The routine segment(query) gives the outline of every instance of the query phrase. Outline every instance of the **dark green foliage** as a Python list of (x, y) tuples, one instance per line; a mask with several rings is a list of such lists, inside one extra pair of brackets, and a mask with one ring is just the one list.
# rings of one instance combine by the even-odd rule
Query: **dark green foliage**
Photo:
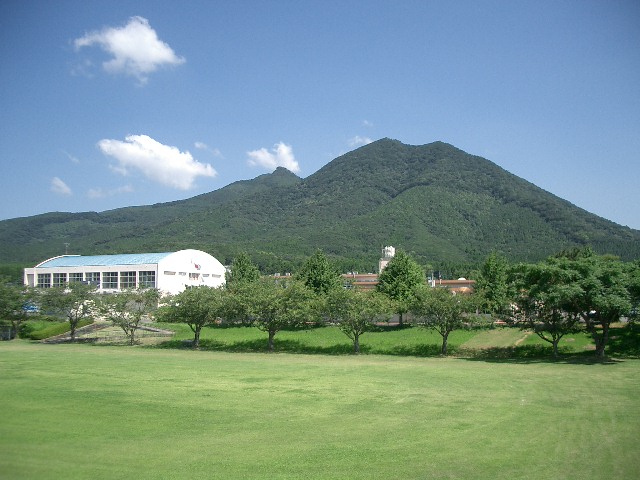
[(547, 262), (533, 265), (520, 265), (515, 272), (515, 291), (513, 309), (513, 321), (522, 328), (531, 330), (543, 340), (552, 345), (554, 358), (559, 356), (558, 344), (565, 335), (577, 332), (579, 328), (580, 315), (573, 307), (583, 292), (573, 274), (569, 271)]
[(640, 232), (618, 225), (589, 213), (509, 173), (489, 161), (440, 142), (419, 146), (409, 146), (393, 140), (383, 139), (337, 158), (304, 180), (281, 168), (252, 180), (235, 183), (216, 191), (185, 200), (148, 206), (123, 208), (99, 213), (50, 213), (0, 222), (0, 264), (35, 263), (65, 252), (65, 243), (69, 243), (69, 253), (85, 254), (160, 251), (194, 248), (209, 252), (227, 265), (241, 252), (249, 252), (263, 273), (294, 272), (319, 248), (344, 271), (374, 272), (380, 245), (395, 245), (403, 248), (422, 265), (430, 265), (445, 272), (449, 278), (464, 275), (463, 265), (478, 265), (493, 251), (501, 252), (510, 261), (537, 262), (562, 249), (591, 245), (597, 253), (612, 253), (626, 260), (640, 258)]
[(499, 315), (506, 313), (508, 310), (510, 302), (514, 295), (509, 280), (509, 265), (506, 259), (502, 256), (493, 251), (482, 266), (476, 281), (475, 287), (475, 291), (480, 299), (480, 305), (483, 312)]
[[(186, 323), (194, 334), (193, 347), (199, 349), (202, 328), (213, 323), (225, 314), (228, 290), (224, 288), (212, 288), (204, 286), (189, 288), (169, 298), (159, 310), (157, 316), (160, 321), (172, 323)], [(240, 287), (248, 286), (248, 282), (241, 282)]]
[(96, 293), (96, 287), (80, 283), (70, 283), (63, 287), (58, 287), (46, 288), (39, 291), (38, 302), (41, 310), (65, 318), (69, 322), (71, 339), (75, 340), (75, 332), (81, 320), (91, 318), (95, 312), (94, 296)]
[(353, 341), (354, 353), (360, 354), (360, 337), (365, 333), (377, 329), (377, 322), (387, 322), (393, 313), (393, 306), (387, 297), (376, 292), (365, 292), (354, 289), (338, 288), (330, 291), (326, 298), (325, 311), (329, 320), (337, 324), (338, 328)]
[(103, 317), (112, 322), (113, 325), (120, 327), (128, 338), (131, 345), (135, 344), (135, 334), (144, 318), (150, 319), (151, 314), (156, 311), (160, 297), (160, 292), (154, 288), (141, 288), (139, 289), (128, 289), (112, 294), (102, 295), (98, 303), (98, 310)]
[(8, 338), (20, 337), (21, 327), (22, 323), (26, 320), (27, 314), (24, 308), (29, 301), (29, 297), (25, 287), (8, 281), (7, 279), (0, 278), (0, 325), (7, 324), (10, 330), (8, 336)]
[(229, 270), (226, 275), (226, 283), (228, 287), (234, 287), (244, 283), (249, 283), (257, 281), (260, 277), (260, 272), (258, 268), (251, 260), (250, 256), (245, 252), (241, 252), (233, 261)]
[(409, 304), (409, 310), (415, 317), (415, 322), (426, 328), (433, 329), (442, 337), (441, 354), (446, 356), (448, 352), (448, 338), (452, 331), (471, 327), (479, 322), (479, 318), (474, 314), (477, 307), (477, 300), (473, 294), (455, 294), (445, 288), (432, 287), (422, 284), (415, 288)]
[(254, 283), (244, 285), (236, 292), (233, 313), (243, 312), (243, 315), (250, 319), (253, 325), (262, 331), (268, 333), (268, 345), (269, 351), (274, 351), (274, 337), (281, 330), (301, 327), (305, 328), (316, 323), (319, 311), (317, 299), (313, 291), (305, 286), (302, 282), (291, 279), (284, 281), (265, 277)]
[(341, 288), (343, 284), (341, 274), (329, 260), (324, 253), (318, 249), (302, 266), (297, 276), (305, 285), (317, 294), (325, 295), (333, 290)]
[(574, 296), (570, 305), (568, 311), (579, 316), (584, 323), (586, 330), (592, 335), (596, 348), (596, 355), (601, 358), (605, 358), (605, 349), (609, 340), (611, 325), (630, 314), (633, 304), (633, 291), (635, 283), (624, 263), (614, 257), (597, 255), (590, 249), (582, 249), (563, 254), (549, 260), (550, 264), (562, 270), (568, 278), (567, 282), (573, 288), (578, 289), (578, 294)]
[(403, 325), (403, 314), (409, 310), (409, 303), (414, 290), (419, 286), (425, 284), (425, 275), (422, 269), (407, 253), (402, 250), (398, 250), (393, 258), (379, 276), (379, 282), (377, 286), (377, 291), (385, 295), (395, 303), (395, 310), (399, 315), (399, 324)]

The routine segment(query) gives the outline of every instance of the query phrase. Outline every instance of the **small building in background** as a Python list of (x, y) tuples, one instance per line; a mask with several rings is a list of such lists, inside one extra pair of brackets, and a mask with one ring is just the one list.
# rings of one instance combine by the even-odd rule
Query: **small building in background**
[(125, 289), (142, 287), (159, 289), (162, 293), (176, 294), (188, 287), (201, 286), (218, 287), (225, 284), (225, 268), (214, 256), (199, 250), (187, 249), (174, 252), (104, 255), (85, 256), (77, 255), (63, 255), (46, 260), (33, 267), (24, 269), (24, 285), (45, 288), (63, 286), (70, 282), (82, 282), (95, 285), (100, 293), (110, 293)]

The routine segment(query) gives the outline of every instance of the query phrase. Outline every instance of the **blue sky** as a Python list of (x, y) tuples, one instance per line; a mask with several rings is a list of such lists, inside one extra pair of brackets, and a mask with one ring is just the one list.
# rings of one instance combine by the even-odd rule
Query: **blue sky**
[(485, 158), (580, 207), (621, 224), (640, 229), (640, 2), (632, 0), (526, 1), (186, 1), (63, 1), (5, 0), (0, 3), (0, 161), (0, 220), (54, 211), (96, 211), (189, 198), (284, 166), (305, 178), (336, 157), (373, 140), (387, 136), (415, 146), (439, 140)]

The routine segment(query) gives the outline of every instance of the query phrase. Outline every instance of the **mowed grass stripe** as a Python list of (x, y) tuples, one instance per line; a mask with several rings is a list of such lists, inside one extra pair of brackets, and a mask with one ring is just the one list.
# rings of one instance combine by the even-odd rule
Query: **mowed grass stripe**
[(0, 478), (244, 478), (295, 479), (350, 478), (551, 479), (600, 478), (636, 479), (640, 471), (633, 445), (640, 430), (638, 359), (609, 364), (490, 362), (459, 359), (375, 356), (336, 356), (211, 352), (75, 345), (41, 345), (16, 341), (0, 345), (0, 390), (4, 417), (0, 425)]

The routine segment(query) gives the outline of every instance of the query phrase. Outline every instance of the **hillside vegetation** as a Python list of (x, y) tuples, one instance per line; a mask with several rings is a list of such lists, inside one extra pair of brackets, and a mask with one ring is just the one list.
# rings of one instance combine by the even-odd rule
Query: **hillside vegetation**
[(499, 251), (512, 261), (537, 261), (561, 250), (590, 244), (598, 253), (612, 253), (626, 260), (640, 258), (640, 231), (621, 226), (583, 210), (508, 172), (486, 159), (468, 154), (448, 144), (437, 142), (421, 146), (410, 146), (394, 140), (382, 139), (337, 158), (309, 177), (302, 179), (282, 168), (248, 181), (237, 182), (215, 191), (185, 200), (148, 206), (122, 208), (104, 212), (64, 213), (56, 212), (0, 222), (0, 264), (33, 264), (64, 252), (64, 243), (70, 243), (69, 253), (90, 254), (155, 251), (195, 248), (211, 253), (227, 265), (239, 252), (247, 251), (264, 272), (292, 271), (317, 249), (322, 249), (344, 270), (375, 271), (381, 245), (394, 245), (402, 248), (423, 264), (478, 263), (492, 251)]

